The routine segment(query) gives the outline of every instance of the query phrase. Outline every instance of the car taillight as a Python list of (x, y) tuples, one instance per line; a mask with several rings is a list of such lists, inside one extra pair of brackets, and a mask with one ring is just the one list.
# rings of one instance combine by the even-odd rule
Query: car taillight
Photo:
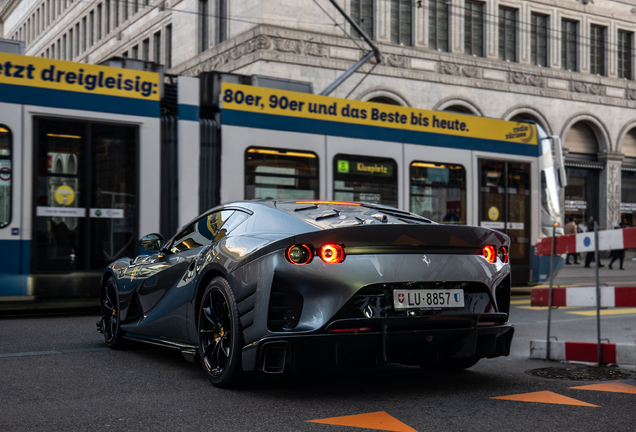
[(319, 253), (321, 258), (325, 263), (332, 264), (339, 263), (344, 260), (344, 251), (341, 245), (335, 244), (324, 244), (320, 249)]
[(299, 245), (293, 245), (288, 248), (286, 252), (286, 258), (292, 263), (297, 265), (301, 265), (309, 263), (313, 257), (312, 248), (306, 245), (303, 244)]
[(503, 246), (498, 249), (498, 256), (502, 263), (507, 263), (508, 261), (508, 252), (506, 247), (504, 246)]
[(483, 255), (486, 259), (487, 261), (491, 263), (495, 263), (497, 258), (497, 254), (496, 249), (493, 245), (488, 245), (483, 248)]

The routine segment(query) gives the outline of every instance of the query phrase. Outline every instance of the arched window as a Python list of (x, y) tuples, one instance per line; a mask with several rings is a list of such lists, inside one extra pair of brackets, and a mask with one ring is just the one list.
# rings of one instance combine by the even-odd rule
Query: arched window
[(565, 138), (565, 146), (569, 151), (570, 153), (587, 154), (596, 156), (599, 150), (598, 141), (594, 132), (590, 126), (583, 122), (580, 122), (573, 125), (569, 130)]
[(449, 112), (453, 112), (457, 113), (474, 115), (474, 114), (471, 110), (466, 107), (459, 105), (453, 105), (443, 109), (443, 111)]
[(379, 96), (369, 99), (369, 102), (381, 103), (384, 104), (401, 106), (401, 104), (395, 100), (389, 97), (383, 96)]

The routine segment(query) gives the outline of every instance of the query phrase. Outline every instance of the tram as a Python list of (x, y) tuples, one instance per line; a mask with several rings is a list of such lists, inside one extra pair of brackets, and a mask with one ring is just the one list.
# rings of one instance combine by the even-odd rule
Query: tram
[(99, 275), (107, 264), (118, 257), (137, 255), (140, 221), (144, 220), (144, 230), (159, 230), (159, 216), (154, 204), (159, 195), (159, 157), (156, 146), (159, 141), (161, 77), (159, 73), (69, 62), (4, 53), (0, 53), (0, 301), (41, 297), (99, 297)]
[[(248, 199), (275, 198), (311, 200), (363, 201), (393, 206), (419, 214), (439, 223), (477, 225), (505, 232), (511, 239), (510, 257), (513, 284), (525, 284), (546, 280), (549, 276), (549, 262), (534, 256), (534, 245), (537, 239), (551, 234), (554, 222), (562, 226), (561, 200), (565, 179), (560, 138), (548, 136), (537, 124), (511, 122), (456, 113), (431, 111), (226, 83), (221, 83), (220, 95), (221, 151), (221, 202), (236, 197)], [(564, 264), (557, 257), (556, 270)]]
[(116, 258), (141, 254), (139, 239), (146, 234), (159, 231), (167, 238), (202, 211), (224, 202), (246, 199), (283, 199), (361, 201), (388, 205), (418, 213), (438, 223), (478, 225), (500, 230), (511, 237), (510, 259), (514, 285), (544, 281), (549, 275), (549, 261), (534, 256), (534, 243), (562, 221), (560, 198), (564, 184), (559, 138), (548, 136), (538, 125), (329, 97), (295, 91), (266, 80), (228, 74), (203, 73), (200, 77), (167, 77), (144, 62), (120, 59), (119, 66), (91, 65), (0, 53), (0, 300), (52, 297), (99, 297), (99, 278), (104, 267)]

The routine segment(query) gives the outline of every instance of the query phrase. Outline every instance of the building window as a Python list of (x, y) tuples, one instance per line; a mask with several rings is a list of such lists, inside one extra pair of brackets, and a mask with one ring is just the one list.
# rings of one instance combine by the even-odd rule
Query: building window
[(136, 14), (139, 10), (139, 0), (133, 0), (133, 14)]
[(590, 34), (590, 70), (591, 74), (605, 76), (605, 27), (593, 25), (592, 24)]
[(99, 4), (97, 7), (96, 19), (95, 26), (96, 24), (97, 36), (97, 41), (100, 41), (102, 37), (102, 4)]
[(68, 34), (69, 52), (69, 60), (72, 61), (74, 57), (74, 42), (73, 33), (74, 33), (73, 29), (70, 29)]
[(428, 47), (431, 49), (445, 52), (449, 51), (449, 8), (450, 4), (445, 0), (429, 0), (429, 27), (428, 31), (429, 39)]
[(89, 27), (87, 23), (87, 17), (83, 17), (81, 24), (82, 28), (82, 37), (81, 41), (82, 43), (80, 52), (84, 52), (87, 48), (87, 38), (88, 40)]
[(531, 15), (531, 61), (534, 66), (548, 67), (548, 18), (546, 15), (534, 14)]
[(114, 0), (114, 21), (113, 28), (117, 28), (119, 25), (120, 17), (120, 13), (119, 9), (120, 5), (119, 0)]
[(398, 170), (396, 161), (391, 158), (383, 158), (359, 155), (337, 154), (333, 160), (333, 199), (339, 201), (360, 201), (397, 207), (398, 203)]
[(517, 10), (504, 7), (499, 7), (499, 59), (502, 60), (514, 62), (518, 59), (516, 57), (517, 45), (516, 38)]
[(248, 148), (245, 154), (245, 199), (259, 199), (263, 198), (278, 199), (307, 199), (312, 200), (319, 198), (318, 159), (316, 153), (297, 151), (289, 152), (281, 149), (263, 148)]
[(153, 48), (154, 50), (153, 61), (158, 64), (161, 64), (161, 32), (156, 32), (153, 36)]
[(198, 51), (199, 53), (203, 52), (207, 50), (209, 46), (209, 0), (198, 0), (199, 7), (199, 26), (198, 30), (199, 34), (199, 46)]
[[(80, 25), (78, 22), (75, 27), (75, 55), (79, 57), (80, 51)], [(84, 19), (84, 24), (83, 28), (85, 33), (86, 27), (86, 23)]]
[(578, 22), (567, 20), (562, 20), (562, 69), (572, 71), (578, 71), (578, 56), (577, 49), (578, 27)]
[(149, 61), (150, 51), (150, 42), (149, 38), (143, 40), (142, 45), (142, 60), (147, 61)]
[(8, 226), (11, 220), (11, 214), (12, 212), (11, 203), (12, 154), (12, 136), (10, 130), (5, 126), (0, 123), (0, 229)]
[(172, 34), (172, 27), (173, 26), (169, 25), (166, 27), (165, 42), (165, 47), (166, 45), (165, 52), (165, 61), (164, 59), (166, 69), (170, 69), (172, 65), (172, 42), (171, 38)]
[(129, 4), (128, 0), (123, 0), (123, 21), (125, 21), (128, 19), (129, 9)]
[(217, 0), (217, 9), (216, 13), (217, 19), (216, 25), (217, 31), (216, 30), (217, 42), (215, 43), (220, 43), (226, 41), (228, 37), (228, 0)]
[(618, 33), (618, 78), (633, 80), (632, 71), (632, 49), (633, 33), (619, 30)]
[(465, 30), (465, 54), (482, 57), (484, 56), (483, 46), (484, 36), (484, 19), (483, 12), (484, 4), (470, 1), (465, 1), (465, 20), (464, 24)]
[(139, 52), (138, 54), (139, 49), (138, 45), (136, 45), (132, 47), (131, 52), (131, 58), (136, 59), (140, 58), (139, 57)]
[(411, 0), (390, 0), (390, 37), (391, 43), (409, 46), (412, 44), (412, 19)]
[(110, 27), (111, 6), (111, 4), (110, 0), (106, 0), (105, 3), (105, 33), (106, 35), (110, 33), (111, 28)]
[[(351, 0), (351, 17), (362, 29), (370, 38), (374, 38), (374, 9), (373, 0)], [(356, 36), (360, 36), (354, 28), (352, 33)]]
[(88, 29), (88, 46), (91, 47), (94, 45), (94, 26), (95, 22), (94, 11), (89, 12)]
[(466, 172), (463, 166), (459, 165), (430, 163), (426, 162), (412, 162), (410, 170), (411, 185), (410, 192), (410, 211), (423, 216), (439, 223), (458, 224), (466, 224), (467, 211), (466, 202)]

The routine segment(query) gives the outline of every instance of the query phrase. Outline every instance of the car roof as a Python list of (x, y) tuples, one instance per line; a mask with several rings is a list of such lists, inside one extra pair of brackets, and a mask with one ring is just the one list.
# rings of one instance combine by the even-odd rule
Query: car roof
[[(328, 229), (351, 226), (377, 224), (433, 224), (431, 220), (418, 215), (391, 207), (372, 203), (316, 200), (255, 200), (248, 203), (258, 206), (270, 207), (319, 229)], [(238, 206), (245, 203), (234, 203)]]

